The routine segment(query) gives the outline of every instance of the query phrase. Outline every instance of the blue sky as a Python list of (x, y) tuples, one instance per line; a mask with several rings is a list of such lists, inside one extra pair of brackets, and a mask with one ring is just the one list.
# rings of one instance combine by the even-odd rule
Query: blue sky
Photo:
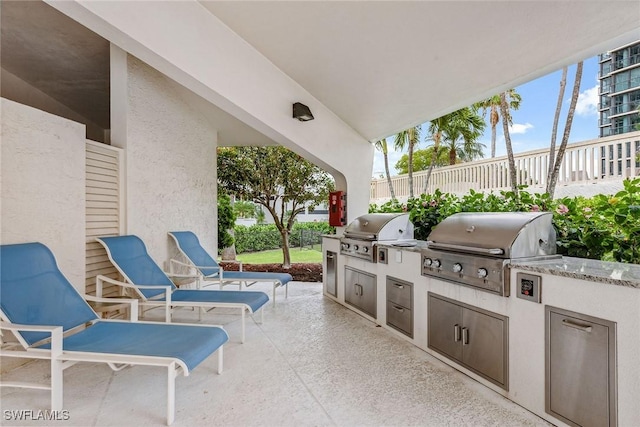
[[(512, 112), (513, 122), (510, 132), (514, 153), (519, 153), (549, 147), (562, 70), (558, 71), (517, 87), (516, 90), (522, 97), (520, 108)], [(599, 70), (597, 56), (584, 60), (580, 94), (573, 121), (569, 142), (579, 142), (597, 138), (599, 134), (598, 125), (598, 84), (597, 75)], [(576, 66), (572, 65), (568, 70), (563, 106), (558, 126), (557, 144), (560, 144), (574, 80)], [(393, 136), (388, 139), (389, 149), (389, 163), (391, 174), (395, 176), (394, 165), (403, 154), (393, 151)], [(497, 127), (496, 156), (506, 155), (506, 151), (501, 122)], [(385, 174), (382, 154), (376, 150), (373, 171), (374, 178)], [(490, 157), (491, 134), (491, 126), (487, 123), (485, 132), (479, 141), (486, 145), (485, 158)], [(429, 144), (422, 141), (418, 148), (425, 148)], [(426, 125), (422, 127), (425, 134)]]

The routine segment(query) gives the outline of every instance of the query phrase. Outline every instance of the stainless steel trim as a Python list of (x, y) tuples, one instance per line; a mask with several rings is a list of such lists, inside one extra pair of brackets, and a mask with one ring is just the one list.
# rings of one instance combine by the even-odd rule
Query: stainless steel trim
[(568, 319), (563, 319), (562, 322), (563, 325), (569, 327), (582, 331), (590, 333), (592, 330), (592, 326), (586, 325), (582, 325)]
[(472, 253), (475, 253), (489, 255), (502, 255), (506, 252), (502, 249), (498, 248), (492, 248), (488, 249), (470, 246), (458, 245), (453, 244), (439, 243), (431, 241), (428, 241), (427, 244), (429, 248), (437, 249), (454, 250)]

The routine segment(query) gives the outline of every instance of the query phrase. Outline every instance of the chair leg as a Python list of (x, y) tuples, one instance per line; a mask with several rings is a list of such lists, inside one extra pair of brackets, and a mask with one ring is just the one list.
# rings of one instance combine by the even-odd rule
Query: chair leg
[(52, 411), (61, 411), (63, 408), (63, 362), (55, 358), (51, 359), (51, 380), (50, 384), (51, 388), (51, 407)]
[(285, 298), (288, 299), (288, 285), (290, 284), (286, 283), (285, 286)]
[(241, 310), (241, 331), (242, 329), (241, 336), (241, 343), (244, 343), (245, 341), (245, 307), (242, 307)]
[(218, 374), (222, 374), (223, 370), (223, 346), (220, 346), (219, 350), (218, 348)]
[(167, 425), (171, 425), (175, 419), (175, 386), (176, 370), (175, 363), (170, 363), (172, 364), (168, 367), (167, 388)]

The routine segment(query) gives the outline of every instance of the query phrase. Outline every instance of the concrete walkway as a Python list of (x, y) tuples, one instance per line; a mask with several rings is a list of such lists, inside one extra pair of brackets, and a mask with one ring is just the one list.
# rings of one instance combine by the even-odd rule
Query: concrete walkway
[[(208, 323), (224, 324), (232, 339), (224, 348), (224, 373), (217, 376), (215, 355), (196, 368), (189, 377), (179, 377), (176, 382), (176, 426), (452, 426), (535, 426), (548, 424), (543, 420), (362, 317), (322, 296), (321, 284), (295, 282), (290, 284), (288, 300), (280, 289), (277, 306), (267, 306), (264, 325), (248, 321), (246, 344), (239, 343), (240, 329), (239, 317), (215, 309), (203, 318)], [(7, 410), (43, 410), (49, 408), (49, 393), (45, 391), (3, 388), (1, 398), (2, 417), (0, 425), (121, 426), (165, 425), (166, 373), (162, 368), (134, 367), (113, 373), (107, 366), (83, 363), (65, 370), (64, 406), (70, 417), (65, 421), (38, 421), (18, 422), (7, 419)], [(48, 365), (39, 360), (5, 374), (3, 380), (47, 381)], [(197, 316), (193, 311), (179, 310), (175, 319), (194, 322)], [(258, 284), (251, 288), (269, 291), (270, 284)]]

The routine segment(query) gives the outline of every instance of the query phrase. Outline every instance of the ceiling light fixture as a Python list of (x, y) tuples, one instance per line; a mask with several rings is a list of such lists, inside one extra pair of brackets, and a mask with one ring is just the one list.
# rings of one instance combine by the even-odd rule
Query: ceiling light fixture
[(307, 121), (315, 119), (309, 108), (305, 105), (301, 103), (297, 102), (293, 104), (293, 117), (301, 121)]

